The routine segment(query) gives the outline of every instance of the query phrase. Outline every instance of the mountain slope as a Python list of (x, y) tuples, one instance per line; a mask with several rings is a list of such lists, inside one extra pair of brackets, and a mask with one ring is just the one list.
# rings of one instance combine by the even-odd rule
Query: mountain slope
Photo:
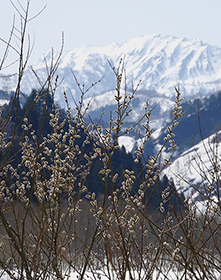
[(220, 195), (220, 189), (215, 188), (217, 183), (220, 187), (221, 146), (221, 132), (214, 134), (207, 138), (203, 140), (198, 144), (186, 151), (173, 162), (169, 167), (165, 169), (164, 174), (166, 174), (168, 178), (173, 178), (175, 185), (179, 192), (183, 192), (186, 197), (191, 197), (191, 200), (194, 202), (200, 201), (206, 197), (208, 197), (217, 201), (217, 197), (221, 196)]

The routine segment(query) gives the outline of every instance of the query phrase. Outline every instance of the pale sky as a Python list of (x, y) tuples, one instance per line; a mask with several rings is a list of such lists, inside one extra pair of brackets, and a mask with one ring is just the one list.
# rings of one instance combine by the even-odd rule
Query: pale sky
[[(61, 45), (61, 34), (64, 30), (65, 38), (65, 50), (70, 50), (84, 45), (103, 46), (107, 46), (115, 42), (121, 44), (137, 36), (147, 35), (157, 33), (168, 35), (173, 35), (190, 39), (197, 38), (207, 43), (221, 47), (221, 0), (116, 0), (31, 0), (30, 13), (31, 16), (38, 12), (47, 4), (46, 10), (29, 24), (29, 33), (32, 41), (35, 36), (35, 44), (30, 63), (38, 59), (41, 55), (46, 54), (53, 47), (57, 52)], [(0, 37), (6, 39), (8, 38), (15, 11), (9, 0), (0, 0)], [(19, 28), (19, 16), (16, 14), (16, 23)], [(0, 43), (0, 58), (3, 48), (2, 42)], [(20, 0), (21, 3), (25, 4), (27, 0)], [(18, 6), (17, 0), (12, 1)]]

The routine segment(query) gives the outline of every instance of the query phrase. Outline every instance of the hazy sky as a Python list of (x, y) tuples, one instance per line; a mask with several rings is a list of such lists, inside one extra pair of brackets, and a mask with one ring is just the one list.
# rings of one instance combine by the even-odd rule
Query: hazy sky
[[(47, 7), (41, 15), (29, 23), (29, 33), (32, 40), (35, 36), (35, 45), (33, 54), (30, 62), (34, 61), (42, 55), (48, 52), (53, 46), (55, 50), (59, 50), (61, 43), (61, 34), (64, 30), (65, 38), (65, 50), (70, 50), (83, 45), (107, 46), (115, 42), (122, 43), (133, 38), (133, 37), (158, 33), (189, 38), (189, 39), (198, 38), (207, 43), (221, 47), (221, 0), (115, 0), (31, 0), (30, 15), (32, 16), (39, 11), (47, 4)], [(9, 0), (0, 0), (0, 37), (8, 38), (15, 11)], [(19, 28), (19, 18), (16, 14), (16, 23)], [(25, 4), (27, 0), (20, 0), (21, 3)], [(0, 55), (3, 47), (0, 43)], [(15, 4), (18, 5), (17, 0), (13, 0)]]

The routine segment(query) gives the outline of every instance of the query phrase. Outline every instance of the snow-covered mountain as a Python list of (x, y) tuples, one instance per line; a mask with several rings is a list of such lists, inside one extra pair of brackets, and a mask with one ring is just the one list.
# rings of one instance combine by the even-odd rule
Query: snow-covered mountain
[[(77, 100), (80, 94), (71, 72), (71, 68), (74, 72), (80, 84), (85, 84), (85, 89), (105, 75), (101, 83), (97, 84), (87, 95), (87, 98), (93, 94), (99, 95), (115, 89), (115, 76), (108, 62), (117, 67), (120, 59), (125, 56), (125, 66), (127, 73), (127, 78), (128, 84), (133, 80), (135, 85), (141, 78), (142, 82), (139, 89), (155, 92), (160, 95), (170, 99), (174, 96), (174, 87), (179, 84), (183, 96), (196, 96), (199, 94), (204, 95), (212, 91), (218, 91), (221, 87), (221, 48), (214, 46), (208, 45), (197, 39), (193, 40), (171, 36), (166, 36), (157, 34), (153, 35), (138, 37), (120, 45), (115, 43), (106, 47), (81, 47), (63, 54), (57, 73), (61, 79), (64, 78), (57, 95), (56, 99), (64, 105), (62, 92), (65, 88), (68, 94), (71, 89), (73, 95)], [(29, 93), (32, 88), (39, 88), (39, 83), (29, 68), (25, 74), (22, 89), (25, 93)], [(36, 72), (44, 82), (47, 77), (47, 71), (45, 65), (45, 59), (50, 66), (50, 53), (44, 58), (40, 58), (37, 62), (32, 65)], [(69, 96), (69, 102), (74, 106), (73, 99)]]

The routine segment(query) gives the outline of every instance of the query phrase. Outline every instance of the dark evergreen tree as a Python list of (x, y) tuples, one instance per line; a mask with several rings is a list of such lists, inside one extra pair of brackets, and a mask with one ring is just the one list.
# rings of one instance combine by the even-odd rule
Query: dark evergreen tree
[(53, 102), (52, 97), (50, 93), (46, 91), (38, 91), (34, 89), (33, 89), (31, 93), (27, 99), (23, 107), (24, 113), (32, 125), (33, 129), (37, 132), (36, 133), (38, 137), (41, 133), (43, 136), (47, 134), (52, 132), (52, 128), (49, 123), (50, 121), (50, 113), (52, 113), (53, 107)]

